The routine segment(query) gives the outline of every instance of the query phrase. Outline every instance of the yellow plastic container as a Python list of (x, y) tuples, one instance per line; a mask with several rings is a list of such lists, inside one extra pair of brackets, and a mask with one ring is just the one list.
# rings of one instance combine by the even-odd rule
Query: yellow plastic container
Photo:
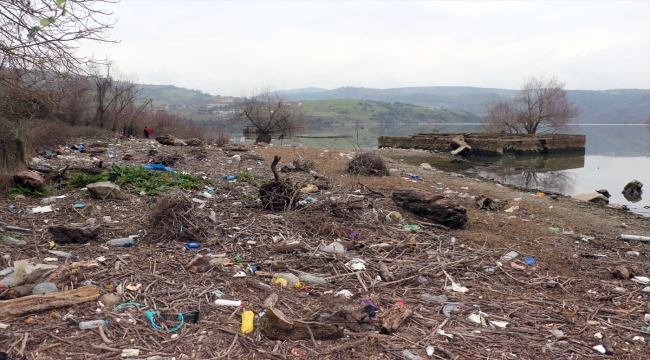
[(242, 321), (241, 332), (245, 334), (252, 332), (254, 329), (254, 313), (249, 310), (242, 313)]
[(274, 282), (277, 284), (278, 284), (283, 287), (287, 287), (288, 285), (288, 280), (283, 278), (277, 277)]

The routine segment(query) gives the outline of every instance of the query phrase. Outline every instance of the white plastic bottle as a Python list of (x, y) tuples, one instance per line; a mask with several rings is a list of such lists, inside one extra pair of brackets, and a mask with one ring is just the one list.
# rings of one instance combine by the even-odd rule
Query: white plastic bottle
[(74, 255), (66, 252), (54, 250), (48, 250), (48, 252), (54, 254), (58, 256), (69, 258), (74, 258)]
[(79, 323), (79, 328), (82, 329), (88, 329), (97, 328), (99, 324), (100, 325), (104, 326), (108, 325), (108, 321), (104, 320), (94, 320), (90, 321), (84, 321)]
[(217, 299), (214, 303), (215, 305), (226, 306), (244, 307), (245, 305), (246, 304), (242, 301), (230, 300)]

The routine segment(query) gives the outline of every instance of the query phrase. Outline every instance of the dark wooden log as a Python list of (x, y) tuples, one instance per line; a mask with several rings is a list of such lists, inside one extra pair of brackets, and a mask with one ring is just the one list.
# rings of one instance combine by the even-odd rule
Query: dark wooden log
[(444, 196), (439, 195), (435, 195), (425, 191), (416, 189), (395, 189), (391, 197), (395, 203), (414, 214), (419, 215), (438, 223), (453, 228), (460, 228), (464, 226), (468, 219), (466, 209), (462, 206), (450, 203), (444, 200)]

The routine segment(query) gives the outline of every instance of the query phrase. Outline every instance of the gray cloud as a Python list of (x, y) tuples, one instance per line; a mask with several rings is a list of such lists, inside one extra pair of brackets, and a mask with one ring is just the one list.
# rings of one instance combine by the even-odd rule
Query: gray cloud
[(362, 2), (200, 1), (146, 1), (124, 0), (113, 6), (107, 6), (119, 20), (111, 34), (119, 44), (84, 44), (81, 51), (101, 57), (108, 54), (124, 72), (135, 74), (143, 83), (172, 83), (179, 86), (202, 89), (211, 93), (236, 95), (255, 86), (269, 85), (278, 90), (311, 86), (334, 88), (342, 86), (387, 87), (452, 85), (517, 88), (522, 79), (530, 75), (556, 75), (573, 89), (650, 88), (650, 3), (646, 1), (546, 2)]

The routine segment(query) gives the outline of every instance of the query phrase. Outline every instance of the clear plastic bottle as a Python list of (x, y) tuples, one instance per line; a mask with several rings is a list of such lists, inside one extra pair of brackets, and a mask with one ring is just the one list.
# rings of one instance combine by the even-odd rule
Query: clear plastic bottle
[(48, 250), (48, 252), (58, 256), (69, 258), (73, 258), (76, 257), (72, 254), (66, 252), (54, 250)]
[(108, 321), (104, 320), (94, 320), (90, 321), (84, 321), (79, 323), (79, 328), (82, 329), (88, 329), (97, 328), (99, 324), (100, 325), (104, 326), (108, 325)]
[(337, 242), (334, 242), (330, 244), (325, 246), (321, 245), (318, 250), (329, 253), (335, 253), (344, 254), (347, 252), (347, 248), (346, 250), (343, 245)]
[(294, 288), (295, 284), (301, 280), (295, 275), (290, 273), (278, 273), (274, 274), (275, 279), (276, 278), (280, 278), (288, 280), (286, 286), (290, 288)]
[(128, 246), (132, 246), (136, 245), (135, 239), (131, 238), (121, 238), (117, 239), (113, 239), (108, 242), (109, 245), (118, 246), (123, 246), (121, 247)]
[(299, 280), (306, 283), (319, 284), (326, 284), (327, 282), (325, 278), (320, 277), (312, 275), (308, 273), (299, 273)]
[(26, 245), (27, 243), (23, 240), (19, 240), (9, 236), (6, 236), (1, 239), (3, 240), (2, 242), (6, 244), (19, 245)]
[(423, 294), (419, 297), (423, 300), (432, 301), (440, 303), (444, 303), (448, 300), (447, 299), (446, 295), (438, 295), (438, 296), (427, 294)]
[(410, 351), (405, 349), (402, 354), (403, 354), (403, 356), (410, 360), (423, 360), (423, 358), (410, 352)]

